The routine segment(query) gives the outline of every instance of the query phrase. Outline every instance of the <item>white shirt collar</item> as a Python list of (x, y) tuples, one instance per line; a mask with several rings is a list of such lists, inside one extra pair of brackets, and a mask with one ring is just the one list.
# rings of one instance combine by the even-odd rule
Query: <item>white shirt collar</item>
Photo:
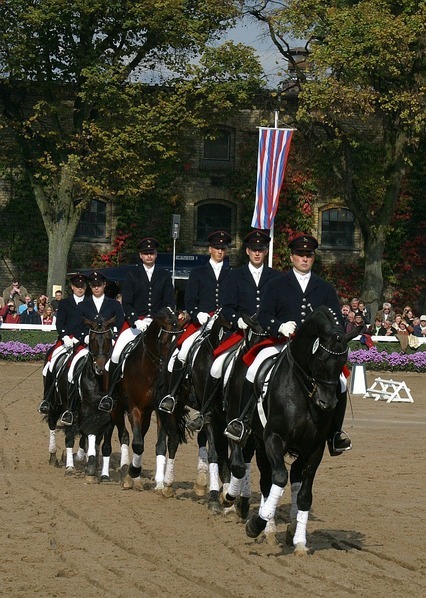
[(102, 297), (97, 298), (93, 296), (92, 297), (93, 300), (98, 312), (99, 312), (104, 300), (105, 295), (100, 296)]
[(149, 280), (151, 281), (152, 275), (154, 271), (155, 265), (150, 268), (147, 268), (144, 263), (143, 266), (147, 275)]
[(305, 274), (303, 274), (299, 272), (294, 268), (293, 267), (293, 272), (303, 291), (305, 291), (310, 279), (311, 275), (311, 271)]
[(73, 296), (76, 303), (77, 304), (81, 303), (85, 298), (85, 295), (84, 295), (81, 297), (79, 297), (74, 294)]

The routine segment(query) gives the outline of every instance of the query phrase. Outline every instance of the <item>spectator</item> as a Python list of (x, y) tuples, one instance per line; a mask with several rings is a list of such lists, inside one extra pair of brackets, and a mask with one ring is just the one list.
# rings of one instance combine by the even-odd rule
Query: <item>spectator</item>
[(55, 297), (51, 300), (50, 304), (54, 313), (56, 313), (57, 309), (58, 309), (59, 301), (61, 301), (63, 297), (63, 294), (61, 290), (57, 290), (55, 293)]
[(420, 318), (420, 322), (419, 324), (414, 326), (413, 331), (414, 336), (421, 337), (426, 337), (426, 315), (421, 315)]
[(10, 299), (4, 307), (0, 311), (0, 316), (2, 319), (3, 323), (12, 324), (18, 324), (20, 321), (20, 317), (16, 309), (15, 303)]
[(395, 331), (396, 332), (392, 326), (393, 322), (389, 319), (387, 319), (382, 322), (382, 325), (377, 334), (379, 336), (391, 336), (395, 335)]
[(408, 304), (407, 306), (405, 306), (403, 310), (402, 315), (403, 320), (407, 322), (410, 326), (414, 327), (414, 320), (415, 318), (414, 313), (412, 309)]
[(40, 314), (34, 309), (34, 302), (30, 301), (27, 306), (27, 309), (21, 314), (20, 319), (20, 324), (29, 324), (40, 325), (42, 322)]
[(24, 298), (24, 303), (19, 305), (18, 309), (18, 313), (21, 315), (27, 308), (29, 302), (32, 301), (32, 297), (30, 294), (26, 294)]
[(350, 301), (350, 307), (353, 312), (356, 313), (359, 311), (359, 298), (355, 297), (353, 297)]
[(54, 316), (52, 307), (48, 304), (45, 309), (45, 313), (42, 317), (42, 324), (45, 325), (53, 325)]
[(342, 304), (341, 309), (342, 317), (344, 328), (345, 329), (348, 318), (349, 313), (351, 310), (351, 308), (349, 303), (346, 302)]
[(392, 305), (388, 302), (384, 302), (383, 305), (382, 310), (379, 310), (376, 315), (376, 319), (379, 318), (383, 322), (386, 320), (391, 320), (393, 323), (396, 314), (395, 313), (392, 309)]
[(355, 314), (356, 313), (351, 310), (348, 315), (344, 330), (345, 330), (346, 335), (352, 332), (356, 327), (355, 320)]
[(14, 301), (17, 314), (20, 305), (25, 303), (25, 296), (29, 294), (26, 288), (20, 285), (20, 282), (18, 278), (14, 278), (12, 281), (12, 284), (3, 291), (3, 298), (6, 304), (10, 299)]
[(362, 313), (356, 313), (354, 319), (354, 328), (360, 328), (360, 329), (357, 334), (370, 334), (370, 327), (366, 325), (366, 323), (363, 318), (361, 314)]
[(40, 313), (41, 320), (43, 320), (45, 313), (45, 311), (46, 305), (42, 302), (38, 303), (35, 303), (34, 306), (35, 311), (38, 311), (39, 315)]
[(358, 310), (359, 312), (362, 316), (366, 325), (370, 325), (371, 323), (371, 310), (366, 306), (365, 302), (361, 299), (360, 298), (358, 305)]
[(371, 330), (370, 334), (373, 336), (378, 336), (379, 334), (379, 332), (382, 327), (382, 322), (379, 317), (378, 319), (376, 316), (375, 323), (371, 326)]

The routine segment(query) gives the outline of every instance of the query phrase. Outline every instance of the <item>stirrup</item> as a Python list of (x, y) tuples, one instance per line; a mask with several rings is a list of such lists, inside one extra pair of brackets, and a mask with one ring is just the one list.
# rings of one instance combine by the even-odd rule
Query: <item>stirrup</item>
[(62, 415), (60, 419), (60, 424), (67, 426), (71, 426), (72, 425), (74, 420), (74, 416), (72, 412), (70, 410), (66, 410)]
[(204, 426), (205, 420), (204, 416), (199, 412), (195, 414), (194, 418), (186, 423), (186, 427), (189, 431), (194, 432), (200, 432)]
[[(237, 418), (235, 418), (229, 422), (225, 429), (224, 434), (226, 436), (230, 439), (237, 443), (241, 443), (246, 436), (250, 433), (250, 428), (246, 427), (243, 421)], [(228, 429), (235, 425), (239, 429), (233, 431)]]
[(169, 394), (164, 397), (161, 400), (159, 404), (158, 409), (163, 412), (170, 414), (172, 414), (175, 408), (176, 404), (176, 399), (171, 395)]
[(50, 406), (47, 400), (43, 400), (40, 404), (38, 408), (39, 413), (46, 415), (49, 413), (50, 407)]
[(113, 409), (114, 405), (114, 400), (108, 395), (106, 395), (101, 398), (98, 407), (99, 410), (104, 412), (111, 413)]
[[(345, 452), (352, 449), (351, 441), (347, 433), (343, 431), (337, 432), (333, 435), (332, 439), (327, 441), (328, 448), (331, 456), (336, 456), (340, 455)], [(346, 446), (336, 447), (335, 443), (336, 437), (340, 437), (342, 436), (341, 440), (346, 441)]]

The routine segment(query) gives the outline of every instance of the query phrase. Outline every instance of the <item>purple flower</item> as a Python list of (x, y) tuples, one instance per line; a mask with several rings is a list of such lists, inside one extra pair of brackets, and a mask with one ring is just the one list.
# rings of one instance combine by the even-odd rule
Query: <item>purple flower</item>
[(384, 351), (380, 351), (375, 347), (368, 350), (363, 349), (351, 351), (348, 357), (348, 361), (349, 365), (365, 364), (368, 369), (399, 371), (405, 371), (426, 372), (426, 351), (420, 351), (410, 354), (399, 352), (388, 353)]
[(8, 342), (0, 342), (0, 359), (21, 361), (40, 360), (44, 359), (47, 351), (51, 348), (52, 344), (47, 344), (39, 343), (33, 347), (17, 341), (10, 341)]

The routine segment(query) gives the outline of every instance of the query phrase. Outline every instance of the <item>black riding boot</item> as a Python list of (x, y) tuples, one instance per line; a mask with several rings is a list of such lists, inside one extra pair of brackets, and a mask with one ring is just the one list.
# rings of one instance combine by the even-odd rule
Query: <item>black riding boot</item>
[(76, 408), (78, 395), (78, 385), (75, 383), (67, 382), (67, 392), (68, 404), (69, 408), (61, 415), (60, 421), (61, 425), (70, 426), (74, 423), (74, 416)]
[(114, 403), (113, 395), (118, 382), (120, 378), (121, 368), (119, 364), (114, 362), (110, 359), (108, 374), (108, 390), (107, 394), (102, 397), (99, 403), (98, 408), (99, 410), (110, 413), (113, 409)]
[(170, 414), (174, 411), (176, 404), (176, 394), (184, 378), (187, 371), (186, 364), (183, 363), (176, 357), (171, 375), (169, 386), (169, 393), (161, 399), (159, 404), (158, 409), (162, 411)]
[(193, 432), (199, 432), (203, 427), (206, 422), (206, 418), (210, 413), (210, 408), (222, 384), (222, 378), (213, 378), (210, 374), (204, 389), (202, 405), (200, 410), (191, 421), (187, 422), (186, 427)]
[(346, 451), (351, 449), (352, 447), (351, 441), (349, 437), (342, 429), (346, 409), (347, 399), (347, 393), (346, 391), (342, 393), (339, 388), (337, 394), (338, 398), (338, 402), (333, 415), (329, 438), (327, 442), (329, 450), (331, 456), (336, 456), (341, 454)]
[(230, 421), (226, 427), (224, 434), (236, 443), (243, 443), (251, 432), (252, 420), (256, 405), (256, 399), (254, 393), (253, 383), (245, 379), (243, 385), (240, 402), (243, 409), (239, 417)]
[(39, 413), (46, 415), (50, 412), (50, 398), (54, 390), (55, 379), (52, 372), (48, 371), (45, 378), (44, 385), (44, 397), (38, 408)]

